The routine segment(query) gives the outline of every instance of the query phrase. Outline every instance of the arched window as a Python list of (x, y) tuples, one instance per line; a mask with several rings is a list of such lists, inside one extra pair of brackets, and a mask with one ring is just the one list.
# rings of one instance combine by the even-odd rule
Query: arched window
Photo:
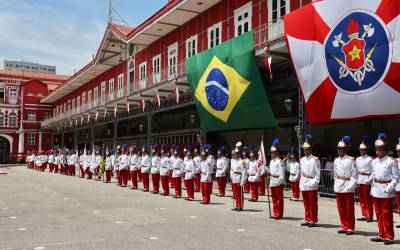
[(11, 127), (16, 127), (17, 125), (17, 117), (15, 113), (13, 112), (9, 114), (8, 117), (8, 126)]
[(1, 111), (0, 113), (0, 127), (3, 127), (4, 125), (4, 115)]
[(129, 75), (129, 83), (131, 86), (134, 82), (135, 73), (134, 62), (133, 60), (130, 60), (128, 69)]

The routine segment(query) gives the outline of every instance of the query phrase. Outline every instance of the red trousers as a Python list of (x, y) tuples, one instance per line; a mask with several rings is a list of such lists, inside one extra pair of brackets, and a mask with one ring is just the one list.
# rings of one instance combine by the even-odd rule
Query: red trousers
[(282, 186), (271, 187), (271, 191), (273, 206), (273, 215), (277, 218), (282, 218), (283, 216), (284, 205), (283, 194), (283, 189), (284, 185), (280, 185)]
[(257, 201), (258, 199), (259, 194), (258, 191), (258, 182), (249, 182), (250, 187), (251, 191), (251, 200), (253, 201)]
[(250, 184), (248, 180), (247, 179), (243, 187), (244, 193), (249, 193), (250, 191)]
[(371, 189), (371, 185), (360, 184), (360, 185), (357, 191), (358, 191), (358, 195), (361, 209), (362, 215), (364, 217), (371, 220), (373, 219), (373, 202), (372, 197), (370, 194)]
[(145, 191), (149, 191), (149, 173), (141, 173), (143, 184), (143, 188)]
[(395, 198), (397, 206), (397, 212), (400, 216), (400, 192), (396, 192), (396, 197)]
[(175, 195), (178, 197), (181, 197), (182, 193), (181, 182), (181, 177), (174, 177), (173, 179), (175, 191)]
[(111, 182), (111, 180), (112, 170), (106, 170), (106, 180), (107, 184), (109, 182)]
[(159, 177), (161, 178), (161, 183), (163, 190), (163, 192), (164, 196), (168, 196), (169, 194), (169, 176), (167, 175), (168, 176), (163, 176)]
[(157, 174), (153, 174), (151, 175), (152, 177), (153, 192), (155, 193), (159, 193), (160, 178), (160, 174), (158, 172)]
[(265, 195), (265, 175), (261, 175), (263, 176), (260, 176), (260, 180), (258, 186), (259, 184), (259, 195)]
[(122, 177), (120, 171), (121, 170), (116, 170), (117, 185), (121, 186), (122, 184)]
[(217, 179), (219, 194), (221, 196), (225, 196), (225, 192), (227, 180), (226, 176), (220, 176), (222, 177), (217, 177)]
[(59, 169), (59, 165), (57, 163), (54, 168), (54, 173), (58, 173)]
[(354, 231), (355, 229), (355, 225), (354, 204), (354, 193), (336, 193), (336, 198), (337, 204), (340, 220), (343, 230), (350, 231)]
[(75, 166), (73, 165), (69, 165), (68, 168), (68, 175), (73, 176), (75, 176)]
[(378, 222), (379, 233), (379, 237), (383, 239), (393, 240), (394, 238), (393, 211), (392, 213), (393, 198), (377, 198), (373, 197), (373, 202)]
[(200, 192), (200, 185), (201, 173), (195, 173), (194, 184), (194, 191), (196, 192)]
[(194, 179), (188, 179), (190, 180), (185, 180), (185, 184), (187, 191), (187, 197), (190, 199), (194, 199)]
[(289, 183), (291, 184), (292, 194), (293, 192), (293, 198), (298, 199), (299, 199), (299, 181), (297, 181)]
[(87, 179), (92, 179), (92, 177), (93, 173), (91, 172), (90, 167), (87, 167), (86, 169)]
[(82, 166), (80, 166), (80, 177), (83, 178), (85, 177), (85, 173), (84, 170)]
[(141, 182), (143, 178), (141, 171), (139, 171), (138, 174), (138, 181)]
[(173, 170), (171, 170), (173, 169), (169, 170), (169, 175), (170, 187), (174, 188), (174, 183), (175, 181), (173, 177), (172, 176)]
[(138, 177), (140, 170), (132, 170), (131, 173), (132, 188), (135, 189), (139, 188), (138, 187)]
[(212, 182), (201, 182), (201, 190), (203, 202), (205, 204), (209, 204), (210, 202), (210, 196), (212, 192)]
[(125, 169), (121, 169), (119, 172), (119, 173), (121, 177), (121, 185), (122, 187), (126, 187), (128, 183), (129, 175), (129, 170)]
[(303, 201), (305, 212), (305, 220), (306, 222), (310, 222), (317, 223), (318, 221), (318, 195), (317, 190), (312, 190), (314, 191), (302, 191)]
[(53, 172), (54, 168), (54, 164), (53, 163), (49, 163), (49, 171), (52, 172)]
[(242, 209), (244, 205), (244, 199), (242, 191), (242, 186), (241, 188), (240, 183), (233, 183), (231, 184), (233, 193), (233, 197), (235, 201), (236, 208), (238, 208)]

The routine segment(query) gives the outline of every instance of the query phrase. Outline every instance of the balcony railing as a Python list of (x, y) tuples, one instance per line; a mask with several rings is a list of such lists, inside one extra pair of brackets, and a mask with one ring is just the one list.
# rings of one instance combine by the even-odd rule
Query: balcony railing
[(259, 48), (264, 47), (278, 40), (282, 40), (283, 39), (284, 31), (284, 26), (283, 17), (281, 17), (276, 20), (260, 26), (255, 29), (254, 30), (254, 46), (255, 48)]

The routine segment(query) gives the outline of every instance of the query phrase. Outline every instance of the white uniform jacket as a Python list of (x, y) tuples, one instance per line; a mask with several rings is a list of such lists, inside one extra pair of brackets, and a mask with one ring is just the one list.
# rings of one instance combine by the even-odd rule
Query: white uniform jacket
[(162, 156), (160, 162), (160, 175), (163, 176), (169, 176), (169, 170), (171, 167), (171, 162), (169, 157), (167, 156)]
[(206, 160), (201, 161), (200, 165), (201, 167), (201, 177), (200, 181), (205, 183), (212, 182), (213, 164), (213, 159), (212, 159), (208, 157)]
[(318, 190), (320, 180), (321, 164), (319, 158), (312, 155), (301, 157), (299, 169), (300, 175), (300, 182), (299, 186), (301, 191), (311, 191)]
[(243, 165), (242, 159), (236, 159), (232, 158), (231, 161), (230, 177), (231, 179), (232, 184), (239, 184), (244, 185), (245, 182), (247, 178), (247, 171)]
[(49, 154), (48, 157), (48, 163), (50, 164), (54, 164), (55, 162), (55, 158), (54, 154)]
[(152, 161), (151, 166), (151, 174), (159, 174), (160, 172), (161, 159), (158, 155), (154, 155), (151, 160)]
[(289, 163), (289, 181), (292, 182), (296, 182), (300, 180), (300, 166), (298, 162), (297, 161), (293, 161)]
[(347, 155), (336, 158), (334, 161), (334, 191), (337, 193), (348, 193), (355, 192), (358, 176), (358, 172), (355, 163), (354, 158)]
[(174, 157), (172, 164), (173, 171), (172, 176), (174, 178), (181, 177), (182, 175), (182, 171), (184, 167), (183, 162), (183, 160), (179, 157)]
[(151, 159), (149, 155), (148, 154), (144, 154), (141, 159), (141, 165), (140, 163), (141, 169), (141, 173), (149, 173), (151, 168)]
[(257, 160), (250, 160), (248, 164), (249, 167), (247, 171), (248, 175), (248, 181), (251, 182), (258, 182), (260, 179), (260, 173), (261, 169), (258, 166)]
[(196, 165), (195, 161), (192, 159), (187, 159), (185, 163), (184, 162), (185, 168), (185, 180), (189, 180), (194, 179), (195, 175)]
[(275, 187), (280, 186), (285, 184), (285, 169), (283, 161), (278, 157), (273, 158), (275, 159), (271, 159), (269, 167), (267, 170), (270, 175), (270, 187)]
[(140, 170), (140, 163), (141, 159), (139, 155), (137, 154), (133, 154), (130, 159), (130, 171), (139, 170)]
[(399, 168), (394, 159), (388, 156), (386, 156), (381, 158), (377, 158), (372, 161), (372, 178), (373, 180), (371, 190), (371, 196), (378, 198), (391, 198), (395, 197), (395, 189), (398, 182), (399, 176)]
[(112, 170), (115, 163), (114, 161), (114, 157), (113, 156), (109, 156), (106, 158), (105, 165), (105, 169), (108, 170)]
[(201, 156), (197, 155), (195, 156), (193, 157), (195, 158), (193, 158), (196, 164), (195, 163), (196, 168), (195, 173), (201, 173), (201, 165), (200, 167), (201, 160)]
[(365, 184), (370, 185), (372, 182), (372, 157), (368, 156), (369, 155), (365, 155), (356, 158), (356, 166), (358, 171), (358, 175), (357, 184)]
[(217, 166), (216, 177), (225, 177), (227, 175), (228, 165), (228, 159), (224, 156), (217, 159)]

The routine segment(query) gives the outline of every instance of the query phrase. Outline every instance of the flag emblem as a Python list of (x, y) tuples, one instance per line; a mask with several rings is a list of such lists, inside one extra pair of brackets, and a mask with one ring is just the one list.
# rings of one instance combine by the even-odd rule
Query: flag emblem
[(325, 44), (325, 51), (326, 63), (329, 74), (334, 84), (341, 90), (354, 93), (355, 92), (369, 91), (380, 83), (390, 64), (390, 52), (388, 38), (389, 32), (380, 17), (372, 13), (356, 11), (350, 12), (341, 19), (337, 23), (328, 35)]
[(399, 79), (400, 65), (400, 0), (370, 0), (366, 1), (354, 0), (334, 0), (330, 1), (315, 1), (295, 11), (284, 16), (284, 29), (285, 37), (302, 94), (309, 122), (313, 124), (400, 116), (400, 83)]
[(227, 122), (232, 111), (249, 85), (250, 85), (250, 82), (244, 78), (233, 68), (225, 64), (215, 55), (200, 79), (195, 92), (195, 96), (206, 110), (215, 117), (224, 122)]

